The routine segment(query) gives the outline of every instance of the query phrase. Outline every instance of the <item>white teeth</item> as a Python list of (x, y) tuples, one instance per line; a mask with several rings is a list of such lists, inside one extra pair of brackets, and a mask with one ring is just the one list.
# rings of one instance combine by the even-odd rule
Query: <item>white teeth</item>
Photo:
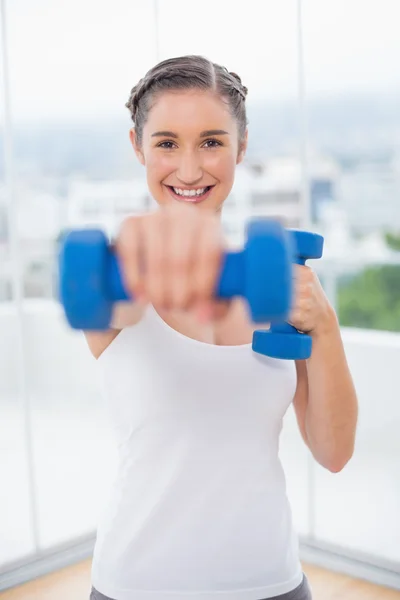
[(181, 190), (183, 189), (173, 187), (174, 192), (179, 195), (184, 196), (190, 197), (202, 195), (205, 192), (206, 188), (203, 188), (195, 190)]

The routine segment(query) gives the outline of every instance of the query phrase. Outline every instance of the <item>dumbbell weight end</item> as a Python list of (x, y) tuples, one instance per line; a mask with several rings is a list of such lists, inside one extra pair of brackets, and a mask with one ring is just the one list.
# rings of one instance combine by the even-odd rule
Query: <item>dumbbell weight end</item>
[[(252, 347), (253, 351), (263, 355), (278, 359), (295, 360), (304, 360), (310, 358), (312, 351), (312, 339), (310, 335), (299, 332), (296, 328), (285, 322), (279, 321), (271, 324), (270, 330), (264, 331), (258, 330), (253, 333)], [(312, 258), (316, 259), (322, 257), (324, 237), (311, 232), (296, 230), (289, 230), (296, 248), (293, 263), (300, 265), (305, 265), (307, 259)]]

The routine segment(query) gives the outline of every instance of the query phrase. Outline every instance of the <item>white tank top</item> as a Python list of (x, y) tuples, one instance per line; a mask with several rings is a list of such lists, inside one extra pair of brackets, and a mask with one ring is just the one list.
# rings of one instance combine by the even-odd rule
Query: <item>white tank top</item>
[(92, 569), (92, 584), (100, 593), (117, 600), (258, 600), (290, 592), (302, 582), (302, 569), (298, 554), (298, 542), (286, 493), (285, 477), (278, 455), (279, 439), (284, 415), (293, 399), (296, 386), (295, 362), (272, 359), (255, 354), (250, 344), (238, 346), (217, 346), (193, 340), (177, 332), (166, 324), (151, 306), (144, 317), (137, 325), (124, 329), (98, 359), (108, 409), (118, 448), (118, 468), (110, 499), (98, 529)]

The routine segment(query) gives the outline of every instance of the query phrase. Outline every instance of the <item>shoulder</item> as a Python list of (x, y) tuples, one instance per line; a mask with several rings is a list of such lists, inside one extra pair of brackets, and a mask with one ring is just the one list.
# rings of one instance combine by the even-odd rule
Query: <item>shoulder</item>
[(98, 359), (105, 350), (119, 334), (122, 329), (136, 324), (142, 319), (144, 312), (144, 307), (140, 305), (131, 303), (120, 303), (115, 305), (111, 327), (111, 328), (106, 331), (83, 331), (90, 350), (93, 356)]

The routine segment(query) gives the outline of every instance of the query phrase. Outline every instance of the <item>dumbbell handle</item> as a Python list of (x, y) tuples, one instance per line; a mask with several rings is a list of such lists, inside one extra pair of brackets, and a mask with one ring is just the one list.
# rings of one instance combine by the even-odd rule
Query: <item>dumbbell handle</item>
[[(223, 255), (220, 274), (217, 286), (216, 297), (222, 299), (226, 299), (243, 294), (244, 287), (245, 263), (243, 251), (236, 252), (228, 252)], [(106, 271), (104, 280), (106, 284), (106, 288), (105, 293), (108, 299), (115, 302), (122, 301), (134, 300), (131, 294), (129, 294), (125, 288), (118, 259), (115, 253), (110, 251), (108, 255), (108, 260), (106, 266)]]

